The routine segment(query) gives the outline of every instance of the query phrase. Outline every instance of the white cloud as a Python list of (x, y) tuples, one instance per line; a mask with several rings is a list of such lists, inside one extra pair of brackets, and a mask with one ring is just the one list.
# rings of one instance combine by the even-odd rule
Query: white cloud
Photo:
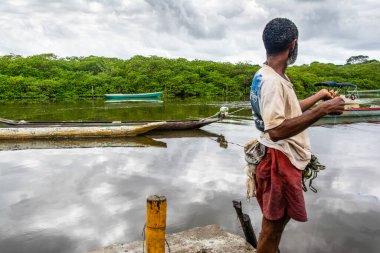
[(222, 61), (262, 63), (266, 59), (261, 37), (262, 29), (270, 19), (280, 16), (290, 18), (298, 25), (300, 32), (300, 51), (298, 64), (309, 63), (313, 61), (344, 63), (347, 58), (353, 55), (363, 54), (373, 58), (380, 59), (380, 46), (378, 42), (380, 15), (380, 6), (376, 0), (364, 0), (359, 2), (335, 1), (330, 0), (318, 1), (295, 0), (291, 1), (277, 0), (243, 0), (239, 1), (195, 0), (80, 0), (55, 0), (51, 1), (41, 0), (6, 0), (0, 2), (0, 54), (14, 53), (24, 55), (30, 55), (51, 52), (61, 56), (73, 56), (94, 55), (127, 58), (137, 54), (144, 55), (157, 55), (167, 57), (183, 57), (191, 59), (200, 59)]

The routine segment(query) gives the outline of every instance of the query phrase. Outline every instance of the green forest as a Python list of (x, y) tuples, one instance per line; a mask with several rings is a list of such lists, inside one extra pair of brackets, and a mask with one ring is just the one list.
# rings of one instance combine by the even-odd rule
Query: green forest
[[(164, 95), (169, 98), (176, 97), (181, 98), (198, 97), (247, 99), (253, 75), (258, 70), (259, 66), (246, 63), (232, 63), (197, 60), (189, 60), (182, 58), (170, 59), (154, 56), (147, 57), (141, 56), (135, 56), (127, 60), (94, 56), (82, 57), (69, 57), (61, 58), (53, 54), (44, 54), (25, 57), (11, 54), (0, 57), (0, 100), (25, 99), (51, 99), (93, 97), (100, 97), (107, 93), (138, 93), (164, 91)], [(287, 73), (294, 85), (297, 94), (301, 97), (309, 95), (316, 90), (313, 85), (317, 82), (326, 81), (347, 82), (357, 84), (360, 89), (380, 89), (380, 63), (375, 60), (361, 62), (351, 57), (345, 65), (337, 65), (314, 62), (309, 65), (293, 66), (288, 68)]]

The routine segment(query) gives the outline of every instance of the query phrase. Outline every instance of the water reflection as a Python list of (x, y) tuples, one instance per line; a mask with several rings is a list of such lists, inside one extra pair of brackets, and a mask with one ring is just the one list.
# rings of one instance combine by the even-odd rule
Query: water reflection
[(219, 135), (217, 139), (215, 140), (221, 145), (218, 145), (222, 148), (227, 148), (228, 146), (228, 142), (223, 135)]
[(161, 147), (166, 148), (167, 144), (164, 142), (155, 139), (178, 138), (184, 138), (217, 137), (219, 143), (224, 137), (215, 133), (199, 129), (195, 129), (193, 130), (169, 131), (152, 131), (144, 136), (126, 137), (100, 138), (72, 138), (66, 139), (62, 138), (52, 139), (48, 138), (32, 139), (28, 139), (0, 140), (0, 151), (15, 150), (38, 149), (58, 149), (81, 148), (93, 148), (126, 147)]
[[(306, 193), (309, 222), (305, 224), (292, 223), (284, 237), (283, 246), (291, 252), (379, 252), (380, 246), (374, 239), (380, 237), (380, 201), (380, 188), (376, 178), (380, 177), (380, 172), (376, 169), (380, 161), (378, 153), (380, 129), (378, 125), (364, 124), (342, 126), (325, 128), (321, 127), (311, 129), (310, 132), (313, 149), (327, 166), (327, 170), (320, 175), (316, 181), (318, 185), (319, 194)], [(303, 233), (302, 240), (298, 240), (299, 230)], [(298, 245), (291, 245), (296, 239)]]
[[(168, 232), (174, 232), (197, 226), (215, 223), (230, 231), (241, 233), (231, 201), (235, 199), (243, 201), (243, 210), (251, 215), (256, 232), (260, 226), (261, 214), (255, 201), (245, 202), (244, 172), (243, 168), (245, 164), (241, 147), (235, 144), (241, 144), (258, 135), (251, 121), (243, 121), (238, 124), (217, 123), (203, 128), (212, 136), (184, 136), (178, 139), (163, 135), (155, 137), (168, 145), (165, 149), (153, 147), (140, 148), (120, 147), (80, 149), (52, 149), (9, 151), (0, 152), (0, 252), (84, 252), (110, 244), (141, 239), (141, 231), (145, 221), (145, 197), (151, 194), (164, 194), (168, 200)], [(378, 153), (380, 138), (380, 128), (373, 124), (357, 124), (329, 127), (314, 127), (309, 131), (314, 152), (327, 167), (314, 182), (319, 192), (315, 194), (311, 192), (305, 193), (309, 220), (307, 223), (290, 222), (281, 245), (283, 252), (380, 252), (380, 246), (375, 238), (380, 238), (380, 187), (378, 183), (380, 172), (377, 167), (380, 161)], [(228, 149), (220, 148), (216, 140), (222, 134), (228, 142)]]
[(30, 139), (8, 140), (0, 140), (0, 151), (9, 150), (41, 149), (57, 149), (80, 148), (119, 147), (146, 147), (150, 146), (159, 147), (166, 147), (166, 142), (158, 141), (148, 137), (142, 136), (137, 137), (111, 138), (89, 138), (67, 139), (57, 138), (59, 139)]

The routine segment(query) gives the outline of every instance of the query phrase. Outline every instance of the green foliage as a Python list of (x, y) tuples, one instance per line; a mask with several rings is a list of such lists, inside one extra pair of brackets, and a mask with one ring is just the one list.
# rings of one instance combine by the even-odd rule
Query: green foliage
[[(161, 91), (168, 97), (215, 97), (248, 99), (250, 86), (254, 74), (260, 67), (246, 63), (239, 63), (235, 64), (196, 60), (190, 61), (182, 58), (176, 59), (168, 59), (155, 56), (148, 57), (140, 56), (135, 56), (127, 60), (92, 56), (86, 57), (72, 57), (60, 58), (51, 53), (26, 57), (11, 55), (0, 56), (0, 99), (39, 98), (51, 98), (100, 97), (107, 93), (137, 93)], [(362, 64), (349, 64), (342, 66), (315, 62), (309, 65), (289, 67), (287, 73), (293, 82), (298, 95), (305, 96), (316, 90), (312, 84), (322, 81), (350, 82), (358, 84), (360, 89), (371, 89), (380, 88), (380, 63), (376, 61), (372, 61)]]
[(295, 87), (296, 94), (300, 97), (305, 97), (318, 90), (319, 88), (314, 87), (314, 84), (318, 82), (329, 81), (353, 83), (358, 85), (358, 89), (380, 89), (380, 63), (376, 61), (362, 64), (338, 65), (314, 62), (309, 65), (306, 65), (290, 67), (287, 72)]

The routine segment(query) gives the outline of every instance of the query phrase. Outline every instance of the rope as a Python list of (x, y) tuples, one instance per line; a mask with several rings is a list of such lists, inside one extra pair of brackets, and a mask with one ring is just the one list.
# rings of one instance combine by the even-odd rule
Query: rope
[(217, 116), (221, 113), (219, 112), (215, 113), (215, 114), (205, 118), (202, 118), (202, 120), (204, 120), (212, 118)]
[(145, 252), (145, 234), (146, 222), (143, 227), (142, 235), (143, 239), (143, 253)]
[(230, 113), (228, 113), (228, 107), (221, 106), (220, 111), (208, 117), (204, 118), (202, 118), (202, 120), (209, 119), (217, 116), (220, 117), (220, 115), (229, 116), (227, 115), (231, 115), (248, 108), (241, 108)]
[(248, 108), (241, 108), (239, 109), (234, 111), (230, 113), (227, 114), (229, 115), (233, 115), (233, 114), (243, 110)]
[(165, 241), (169, 251), (169, 253), (171, 253), (171, 250), (168, 242), (165, 237)]

